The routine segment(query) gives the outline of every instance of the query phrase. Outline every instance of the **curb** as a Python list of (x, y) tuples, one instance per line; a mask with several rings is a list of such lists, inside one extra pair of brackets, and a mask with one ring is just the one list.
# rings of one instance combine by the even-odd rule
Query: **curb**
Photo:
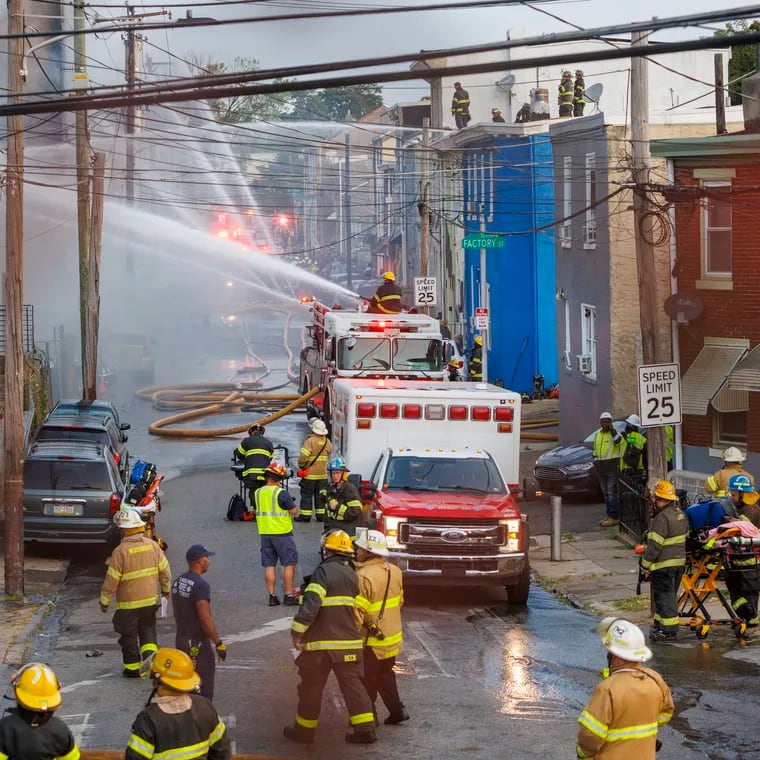
[(28, 622), (12, 638), (2, 655), (2, 663), (14, 667), (22, 665), (26, 660), (27, 653), (34, 642), (35, 635), (48, 615), (52, 612), (55, 606), (55, 601), (50, 600), (37, 604), (37, 608)]

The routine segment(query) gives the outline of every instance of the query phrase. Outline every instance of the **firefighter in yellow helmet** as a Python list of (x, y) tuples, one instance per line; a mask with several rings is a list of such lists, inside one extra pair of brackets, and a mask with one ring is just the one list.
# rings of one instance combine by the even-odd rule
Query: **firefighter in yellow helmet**
[(52, 714), (60, 708), (62, 701), (59, 683), (53, 671), (43, 663), (31, 662), (19, 669), (12, 679), (16, 708), (9, 708), (0, 722), (0, 758), (17, 758), (21, 760), (44, 760), (55, 758), (62, 760), (79, 760), (80, 752), (71, 732), (64, 722)]
[(362, 655), (363, 643), (355, 615), (356, 599), (359, 594), (359, 584), (352, 560), (354, 549), (349, 535), (344, 530), (333, 530), (323, 535), (321, 543), (323, 559), (306, 582), (301, 605), (294, 618), (291, 630), (293, 645), (299, 652), (296, 662), (299, 671), (298, 702), (294, 724), (283, 728), (284, 736), (293, 741), (309, 744), (313, 743), (318, 725), (323, 691), (330, 672), (334, 672), (349, 714), (349, 722), (354, 731), (344, 735), (347, 743), (368, 744), (376, 741), (374, 712), (369, 697), (362, 681)]
[(724, 450), (722, 457), (724, 464), (722, 468), (706, 479), (705, 484), (705, 490), (712, 494), (715, 498), (722, 498), (728, 495), (728, 484), (731, 478), (736, 475), (746, 475), (750, 480), (753, 486), (755, 486), (755, 481), (752, 475), (743, 468), (742, 464), (745, 460), (745, 456), (737, 447), (731, 446)]
[(369, 304), (368, 313), (395, 314), (402, 312), (402, 291), (395, 281), (395, 276), (393, 272), (389, 271), (383, 275), (383, 282), (377, 289)]
[(639, 628), (624, 618), (606, 617), (595, 629), (607, 651), (608, 668), (604, 670), (605, 678), (596, 687), (588, 703), (580, 715), (576, 746), (577, 758), (654, 760), (659, 744), (657, 737), (658, 728), (670, 720), (674, 711), (673, 699), (669, 688), (659, 673), (643, 665), (653, 657)]
[[(135, 718), (125, 752), (125, 760), (143, 760), (156, 757), (189, 758), (207, 758), (211, 760), (228, 760), (232, 757), (230, 740), (225, 726), (212, 703), (198, 693), (200, 678), (193, 668), (192, 660), (185, 652), (171, 648), (160, 648), (142, 668), (144, 674), (152, 679), (154, 688), (146, 706)], [(198, 752), (202, 746), (206, 752)]]
[(673, 483), (661, 479), (655, 486), (653, 495), (654, 508), (641, 565), (644, 571), (650, 574), (653, 600), (655, 609), (654, 622), (650, 635), (652, 641), (676, 641), (679, 620), (677, 597), (686, 561), (685, 552), (685, 543), (688, 530), (688, 520), (678, 505), (678, 499)]
[(482, 360), (483, 340), (482, 336), (478, 335), (474, 339), (474, 344), (471, 350), (468, 368), (468, 379), (473, 382), (482, 382)]

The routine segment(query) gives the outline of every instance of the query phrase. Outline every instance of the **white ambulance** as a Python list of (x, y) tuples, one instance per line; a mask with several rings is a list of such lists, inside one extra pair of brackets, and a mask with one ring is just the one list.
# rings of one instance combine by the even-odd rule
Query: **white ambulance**
[(488, 383), (447, 383), (397, 380), (392, 378), (352, 379), (335, 378), (333, 386), (332, 433), (333, 453), (344, 457), (351, 471), (369, 477), (382, 451), (388, 448), (445, 447), (480, 449), (490, 453), (511, 490), (518, 489), (521, 398), (519, 394)]

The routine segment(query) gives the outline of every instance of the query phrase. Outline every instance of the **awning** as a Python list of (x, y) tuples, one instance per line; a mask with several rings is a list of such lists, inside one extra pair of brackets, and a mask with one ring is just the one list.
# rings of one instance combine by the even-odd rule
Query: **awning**
[(760, 392), (760, 344), (754, 348), (743, 358), (738, 363), (731, 372), (728, 378), (728, 386), (731, 390), (738, 391)]
[(682, 414), (706, 415), (711, 401), (716, 397), (726, 383), (728, 376), (747, 351), (748, 346), (745, 342), (732, 344), (714, 343), (705, 338), (705, 345), (682, 378), (681, 384)]

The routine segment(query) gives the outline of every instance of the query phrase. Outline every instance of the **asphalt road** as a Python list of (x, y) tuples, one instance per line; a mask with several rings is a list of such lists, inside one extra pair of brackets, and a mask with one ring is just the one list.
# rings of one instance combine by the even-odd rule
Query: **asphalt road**
[[(123, 407), (133, 426), (130, 440), (133, 456), (151, 460), (175, 476), (165, 484), (159, 530), (169, 542), (168, 556), (175, 574), (183, 571), (186, 546), (199, 541), (216, 551), (207, 577), (213, 589), (212, 611), (230, 652), (226, 663), (218, 669), (216, 705), (228, 724), (237, 751), (287, 757), (410, 758), (573, 757), (577, 717), (596, 683), (605, 659), (601, 645), (591, 630), (598, 620), (534, 586), (527, 608), (509, 608), (502, 589), (407, 589), (404, 617), (405, 649), (398, 666), (400, 689), (413, 719), (399, 726), (379, 727), (377, 745), (353, 748), (342, 741), (348, 724), (335, 683), (331, 680), (325, 693), (317, 746), (305, 749), (282, 738), (282, 727), (293, 720), (297, 680), (289, 634), (292, 609), (267, 606), (255, 524), (224, 521), (227, 501), (238, 485), (227, 467), (237, 439), (181, 442), (151, 438), (144, 433), (147, 421), (161, 415), (138, 400)], [(71, 548), (72, 571), (34, 643), (32, 657), (50, 662), (64, 685), (63, 716), (84, 747), (123, 749), (134, 717), (149, 697), (149, 683), (122, 679), (119, 652), (109, 615), (100, 614), (97, 601), (104, 571), (102, 551)], [(692, 640), (658, 648), (653, 664), (673, 687), (678, 715), (662, 732), (661, 760), (704, 758), (740, 760), (757, 756), (757, 684), (760, 647), (755, 641), (740, 645), (729, 635), (714, 635), (709, 643)], [(227, 379), (235, 337), (209, 345), (166, 339), (160, 348), (159, 377), (168, 381)], [(299, 578), (318, 562), (318, 524), (297, 524), (296, 533), (300, 557)], [(594, 523), (603, 515), (601, 505), (567, 503), (563, 531), (572, 532)], [(291, 418), (270, 427), (271, 440), (296, 449), (307, 428), (302, 418)], [(548, 502), (526, 503), (533, 535), (548, 532)], [(159, 620), (159, 644), (173, 644), (173, 620)], [(273, 383), (282, 378), (284, 359), (272, 351)], [(193, 363), (193, 354), (205, 356), (202, 368)], [(182, 378), (170, 378), (172, 366)]]

